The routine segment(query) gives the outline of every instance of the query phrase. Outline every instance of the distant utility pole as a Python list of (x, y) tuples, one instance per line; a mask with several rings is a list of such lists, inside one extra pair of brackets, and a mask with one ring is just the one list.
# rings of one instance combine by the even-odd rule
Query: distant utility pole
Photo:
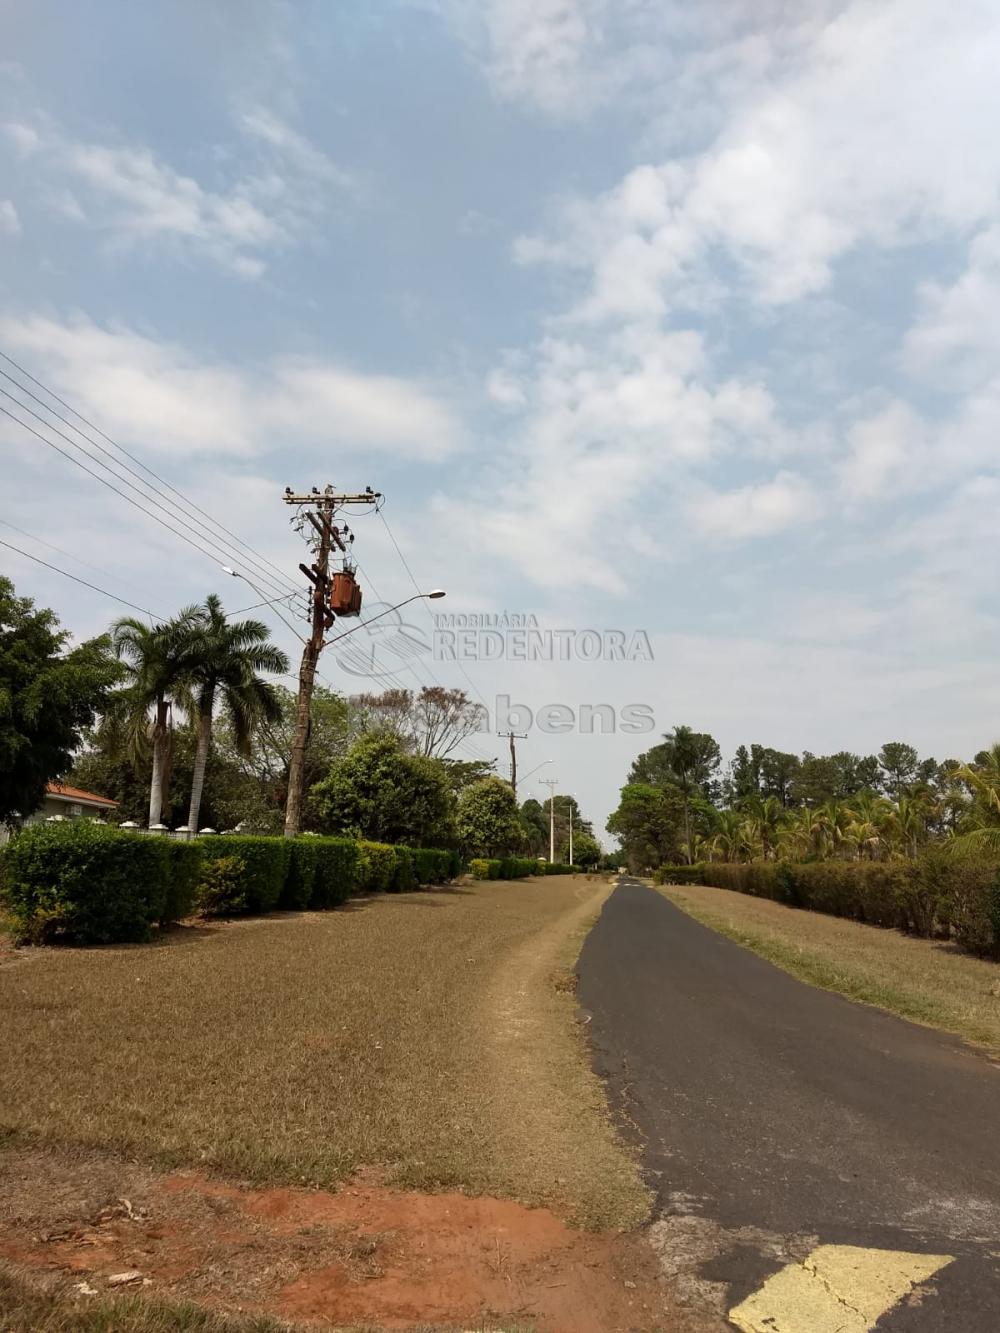
[(553, 779), (542, 780), (541, 785), (549, 786), (550, 794), (549, 800), (550, 806), (550, 850), (549, 861), (554, 864), (555, 860), (554, 851), (555, 851), (554, 830), (554, 799), (555, 789), (558, 784), (558, 780)]
[(298, 506), (304, 518), (315, 531), (314, 546), (316, 558), (311, 567), (301, 563), (299, 568), (311, 583), (311, 633), (304, 645), (299, 674), (295, 733), (290, 754), (284, 832), (285, 837), (294, 837), (300, 832), (306, 749), (310, 731), (311, 703), (318, 661), (324, 644), (324, 635), (333, 625), (336, 616), (330, 607), (331, 582), (329, 572), (330, 553), (334, 546), (345, 555), (344, 531), (332, 522), (337, 510), (350, 504), (374, 504), (382, 496), (370, 489), (360, 494), (338, 494), (329, 485), (321, 492), (314, 488), (311, 493), (299, 495), (287, 488), (283, 497), (286, 504)]
[(509, 740), (510, 758), (510, 769), (511, 775), (510, 780), (513, 793), (516, 799), (517, 783), (517, 769), (515, 739), (527, 739), (527, 733), (515, 733), (511, 730), (506, 733), (497, 733), (498, 736), (505, 736)]

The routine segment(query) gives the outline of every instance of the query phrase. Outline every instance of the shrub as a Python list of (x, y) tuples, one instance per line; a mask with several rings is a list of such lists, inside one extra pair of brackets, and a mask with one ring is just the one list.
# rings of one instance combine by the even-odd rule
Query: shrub
[(228, 835), (198, 839), (203, 852), (204, 863), (221, 858), (239, 858), (244, 864), (241, 894), (247, 913), (261, 913), (270, 911), (277, 905), (282, 892), (288, 860), (290, 840), (280, 837)]
[(413, 849), (414, 871), (419, 885), (443, 884), (453, 877), (451, 873), (452, 853), (444, 850), (434, 849)]
[(578, 872), (578, 867), (561, 863), (550, 863), (546, 862), (544, 865), (544, 875), (554, 875), (573, 874)]
[(501, 863), (499, 859), (479, 858), (473, 858), (469, 863), (469, 873), (477, 880), (499, 879)]
[(705, 882), (702, 876), (703, 868), (701, 864), (689, 865), (667, 865), (659, 867), (654, 873), (653, 878), (656, 884), (701, 884)]
[(359, 841), (358, 848), (357, 892), (389, 892), (396, 868), (396, 857), (394, 847), (388, 844), (369, 841)]
[(318, 909), (332, 908), (344, 902), (354, 893), (358, 891), (359, 879), (359, 845), (354, 839), (331, 837), (309, 839), (316, 849), (316, 868), (311, 907)]
[(448, 879), (452, 880), (456, 879), (461, 875), (463, 867), (462, 856), (458, 850), (451, 850), (447, 853), (448, 857)]
[(246, 864), (242, 857), (233, 855), (207, 858), (203, 861), (197, 895), (197, 905), (202, 914), (208, 916), (234, 916), (248, 913)]
[(536, 859), (512, 857), (505, 857), (499, 861), (499, 879), (514, 879), (523, 878), (538, 873), (538, 868), (540, 864)]
[(309, 907), (313, 899), (317, 865), (319, 857), (315, 837), (298, 837), (288, 840), (287, 862), (283, 886), (277, 905), (282, 909), (293, 910), (303, 910)]
[(15, 938), (23, 942), (44, 942), (61, 939), (83, 944), (148, 940), (152, 924), (163, 917), (167, 898), (167, 873), (171, 861), (169, 844), (163, 839), (105, 828), (83, 819), (60, 825), (32, 825), (15, 836), (5, 851), (4, 893), (5, 907), (12, 918)]
[(196, 841), (170, 840), (163, 838), (162, 843), (167, 849), (164, 905), (160, 918), (161, 924), (178, 922), (192, 915), (196, 908), (203, 861), (202, 848)]
[(393, 849), (396, 861), (389, 887), (389, 891), (394, 892), (410, 891), (417, 887), (417, 883), (414, 871), (413, 854), (410, 848), (396, 845)]
[(947, 919), (954, 937), (961, 947), (979, 956), (1000, 957), (1000, 889), (996, 859), (986, 855), (940, 851), (924, 853), (919, 863), (927, 894), (934, 900), (938, 915)]

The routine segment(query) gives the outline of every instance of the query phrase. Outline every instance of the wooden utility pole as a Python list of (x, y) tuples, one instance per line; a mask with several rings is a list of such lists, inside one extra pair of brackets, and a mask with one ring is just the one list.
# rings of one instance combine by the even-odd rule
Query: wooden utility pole
[(516, 798), (517, 786), (517, 768), (515, 739), (527, 739), (527, 733), (515, 733), (511, 730), (506, 733), (497, 733), (498, 736), (504, 736), (509, 740), (510, 758), (510, 781), (513, 792)]
[(284, 836), (294, 838), (300, 831), (304, 788), (305, 754), (310, 732), (311, 702), (319, 658), (324, 645), (324, 636), (333, 625), (335, 617), (329, 605), (330, 582), (329, 569), (330, 554), (334, 547), (347, 553), (340, 529), (332, 521), (337, 510), (349, 504), (374, 503), (381, 495), (370, 490), (360, 494), (337, 494), (329, 484), (322, 493), (317, 490), (300, 496), (286, 489), (284, 503), (302, 507), (305, 518), (315, 531), (315, 560), (311, 567), (300, 563), (300, 569), (312, 584), (311, 634), (304, 644), (299, 674), (295, 732), (289, 762)]

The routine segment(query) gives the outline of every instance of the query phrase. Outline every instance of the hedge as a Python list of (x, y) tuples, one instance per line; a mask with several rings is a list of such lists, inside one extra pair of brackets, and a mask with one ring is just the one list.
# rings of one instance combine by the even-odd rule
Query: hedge
[(396, 858), (395, 849), (392, 845), (363, 840), (358, 843), (358, 892), (386, 892), (390, 890), (396, 869)]
[(469, 863), (469, 872), (473, 878), (484, 880), (505, 880), (525, 878), (529, 876), (578, 873), (579, 867), (558, 863), (550, 863), (531, 858), (505, 857), (507, 858), (473, 858)]
[(801, 863), (788, 861), (737, 863), (710, 862), (691, 867), (662, 866), (653, 877), (660, 883), (701, 883), (886, 928), (896, 928), (925, 938), (949, 934), (965, 950), (986, 957), (1000, 957), (1000, 866), (994, 857), (958, 853), (945, 847), (933, 847), (914, 859), (881, 862), (833, 860)]
[(230, 916), (266, 912), (276, 907), (295, 909), (336, 907), (356, 892), (403, 891), (451, 880), (462, 870), (457, 851), (398, 847), (341, 837), (210, 836), (189, 841), (106, 828), (84, 819), (69, 823), (33, 825), (17, 834), (0, 855), (0, 899), (12, 920), (15, 938), (23, 942), (105, 943), (148, 939), (152, 925), (177, 922), (199, 911), (207, 915)]
[(196, 908), (204, 857), (201, 845), (195, 841), (156, 839), (167, 850), (164, 906), (160, 918), (161, 924), (174, 924), (192, 915)]
[[(197, 839), (203, 850), (204, 865), (215, 859), (237, 857), (244, 862), (241, 890), (246, 913), (264, 913), (276, 908), (282, 893), (286, 871), (290, 861), (290, 840), (280, 837), (228, 835)], [(144, 835), (134, 835), (144, 842), (161, 842)]]
[(316, 848), (316, 869), (311, 907), (315, 909), (326, 909), (342, 904), (357, 890), (359, 881), (359, 851), (357, 842), (349, 838), (323, 837), (307, 839)]
[(13, 935), (21, 942), (41, 943), (61, 939), (76, 943), (140, 942), (149, 938), (151, 925), (163, 919), (167, 905), (168, 870), (173, 866), (183, 867), (182, 878), (186, 884), (194, 861), (173, 858), (167, 844), (159, 838), (137, 836), (81, 819), (60, 825), (34, 824), (16, 835), (3, 852), (3, 902), (14, 924)]

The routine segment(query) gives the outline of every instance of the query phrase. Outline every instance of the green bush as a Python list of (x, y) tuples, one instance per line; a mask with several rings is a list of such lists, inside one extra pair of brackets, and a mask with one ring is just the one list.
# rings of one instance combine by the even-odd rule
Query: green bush
[(354, 839), (331, 837), (322, 837), (309, 840), (316, 849), (316, 868), (311, 906), (316, 909), (328, 909), (343, 903), (354, 893), (358, 891), (359, 877), (359, 845)]
[(277, 906), (286, 910), (303, 910), (309, 907), (313, 900), (316, 873), (319, 856), (315, 838), (306, 836), (288, 840), (287, 862), (283, 886)]
[(197, 839), (202, 848), (205, 866), (213, 859), (238, 857), (244, 864), (244, 881), (240, 895), (245, 903), (244, 911), (248, 913), (265, 913), (275, 908), (281, 897), (289, 855), (290, 840), (280, 837), (233, 835), (228, 834)]
[(203, 861), (197, 895), (198, 910), (204, 915), (224, 917), (243, 915), (250, 911), (246, 894), (247, 885), (246, 864), (242, 857), (232, 855), (207, 858)]
[(192, 915), (196, 909), (203, 859), (202, 847), (195, 841), (165, 839), (161, 840), (167, 851), (166, 878), (164, 904), (160, 919), (162, 924), (178, 922)]
[(358, 843), (358, 879), (357, 892), (386, 892), (390, 890), (396, 867), (396, 858), (394, 846), (387, 844), (363, 840)]
[(986, 957), (1000, 957), (1000, 886), (998, 882), (999, 869), (995, 858), (979, 853), (964, 854), (946, 850), (925, 852), (918, 862), (929, 899), (933, 900), (938, 921), (946, 921), (952, 935), (961, 947), (974, 954)]
[(469, 863), (469, 872), (472, 877), (479, 880), (499, 879), (501, 863), (499, 859), (491, 858), (473, 858)]
[(395, 856), (395, 866), (389, 888), (389, 892), (404, 892), (413, 890), (418, 886), (414, 870), (413, 854), (410, 848), (396, 845), (393, 849)]
[(544, 865), (544, 875), (556, 875), (573, 874), (578, 873), (578, 867), (562, 863), (552, 863), (546, 862)]
[(704, 883), (702, 876), (702, 864), (688, 865), (667, 864), (654, 871), (653, 879), (656, 884), (700, 884)]
[(455, 880), (462, 874), (463, 864), (461, 853), (457, 850), (452, 849), (448, 853), (448, 880)]
[(442, 884), (454, 877), (451, 872), (453, 852), (437, 849), (413, 849), (414, 870), (417, 881), (420, 885)]
[(167, 900), (167, 875), (171, 860), (169, 844), (164, 839), (110, 829), (82, 819), (65, 824), (29, 826), (14, 837), (4, 852), (4, 905), (13, 922), (13, 933), (18, 941), (40, 943), (61, 939), (77, 943), (103, 943), (147, 940), (152, 925), (163, 918)]

